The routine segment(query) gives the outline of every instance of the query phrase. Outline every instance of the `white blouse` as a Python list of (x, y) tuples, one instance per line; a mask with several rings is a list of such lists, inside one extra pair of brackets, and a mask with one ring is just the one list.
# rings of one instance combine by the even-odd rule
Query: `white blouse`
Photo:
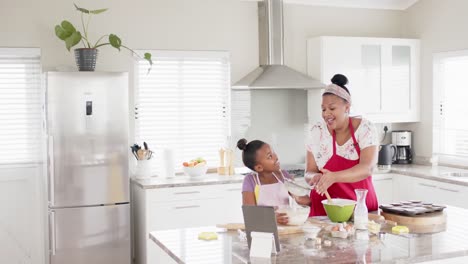
[[(333, 148), (332, 144), (333, 138), (329, 132), (326, 124), (324, 120), (321, 121), (311, 126), (309, 133), (307, 137), (306, 146), (307, 151), (312, 153), (316, 162), (318, 169), (321, 170), (332, 156), (333, 152)], [(378, 139), (375, 127), (371, 122), (365, 119), (362, 119), (361, 123), (355, 131), (355, 137), (362, 152), (362, 150), (370, 146), (374, 146), (378, 145)], [(357, 160), (359, 157), (354, 146), (352, 136), (350, 139), (341, 146), (336, 143), (336, 150), (338, 155), (350, 160)]]

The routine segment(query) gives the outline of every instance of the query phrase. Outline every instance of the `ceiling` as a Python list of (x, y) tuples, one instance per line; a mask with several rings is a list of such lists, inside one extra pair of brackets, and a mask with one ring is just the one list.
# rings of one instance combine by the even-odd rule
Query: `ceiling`
[[(356, 8), (379, 9), (400, 10), (404, 10), (408, 8), (419, 0), (283, 0), (284, 3), (288, 3), (308, 5), (337, 7)], [(261, 0), (243, 0), (246, 1), (263, 1)]]

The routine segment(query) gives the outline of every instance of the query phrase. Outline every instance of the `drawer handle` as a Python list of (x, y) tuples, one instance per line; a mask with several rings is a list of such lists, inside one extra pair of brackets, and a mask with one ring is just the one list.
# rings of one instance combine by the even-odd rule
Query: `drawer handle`
[(227, 189), (227, 191), (241, 191), (241, 188), (230, 188), (232, 189)]
[(182, 206), (174, 207), (174, 209), (179, 209), (194, 208), (198, 208), (201, 206), (197, 205), (190, 205), (188, 206)]
[(459, 190), (455, 190), (451, 189), (441, 188), (439, 186), (439, 189), (446, 191), (457, 193), (459, 192)]
[(428, 184), (420, 183), (419, 183), (419, 185), (427, 187), (435, 188), (437, 186)]
[(187, 192), (180, 192), (174, 193), (174, 195), (189, 194), (196, 194), (201, 192), (198, 191), (191, 191)]

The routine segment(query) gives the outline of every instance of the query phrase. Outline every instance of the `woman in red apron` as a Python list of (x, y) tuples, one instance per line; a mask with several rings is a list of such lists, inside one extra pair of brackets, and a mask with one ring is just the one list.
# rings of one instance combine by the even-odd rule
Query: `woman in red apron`
[(367, 189), (366, 203), (369, 211), (377, 210), (378, 202), (372, 182), (371, 173), (377, 158), (377, 138), (372, 124), (367, 120), (348, 116), (351, 103), (350, 93), (346, 87), (347, 79), (344, 75), (338, 74), (332, 78), (332, 84), (327, 86), (322, 97), (322, 116), (324, 121), (312, 127), (310, 139), (307, 146), (307, 174), (314, 174), (309, 184), (317, 186), (310, 194), (310, 216), (327, 215), (321, 201), (327, 198), (323, 195), (326, 190), (332, 198), (340, 198), (356, 200), (355, 189)]

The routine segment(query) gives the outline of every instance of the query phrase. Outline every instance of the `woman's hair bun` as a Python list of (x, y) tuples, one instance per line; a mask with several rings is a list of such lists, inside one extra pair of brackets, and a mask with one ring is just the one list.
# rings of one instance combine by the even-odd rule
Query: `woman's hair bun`
[(237, 147), (241, 150), (245, 150), (247, 147), (247, 140), (245, 138), (241, 138), (243, 139), (238, 140), (237, 145)]
[(348, 83), (348, 80), (346, 76), (341, 74), (336, 74), (332, 77), (331, 82), (334, 84), (344, 88), (347, 83)]

